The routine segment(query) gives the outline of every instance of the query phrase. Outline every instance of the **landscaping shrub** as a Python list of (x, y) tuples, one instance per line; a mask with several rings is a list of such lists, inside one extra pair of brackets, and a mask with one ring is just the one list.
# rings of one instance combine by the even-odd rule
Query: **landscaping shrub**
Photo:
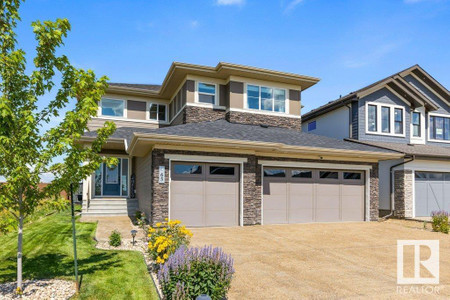
[(158, 272), (158, 277), (165, 299), (193, 299), (202, 294), (209, 295), (213, 300), (218, 299), (225, 299), (229, 290), (234, 272), (232, 257), (224, 253), (221, 248), (214, 248), (211, 246), (206, 246), (202, 248), (192, 248), (188, 249), (183, 246), (178, 249), (174, 254), (169, 257), (166, 263), (162, 266)]
[(446, 233), (447, 235), (449, 232), (449, 213), (445, 211), (433, 211), (431, 217), (432, 215), (432, 225), (433, 231)]
[(112, 247), (117, 247), (121, 245), (121, 234), (116, 230), (114, 230), (111, 234), (109, 238), (109, 245), (114, 246)]
[(170, 255), (176, 251), (179, 247), (184, 246), (188, 246), (192, 234), (190, 230), (186, 229), (186, 227), (182, 225), (179, 220), (166, 221), (166, 222), (156, 224), (156, 228), (148, 228), (148, 235), (149, 239), (148, 248), (149, 252), (153, 259), (158, 264), (163, 264), (167, 260)]

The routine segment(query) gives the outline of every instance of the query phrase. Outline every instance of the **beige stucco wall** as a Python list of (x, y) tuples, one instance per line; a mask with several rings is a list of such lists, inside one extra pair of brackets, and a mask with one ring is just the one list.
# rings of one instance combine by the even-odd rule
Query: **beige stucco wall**
[(299, 90), (289, 90), (289, 114), (294, 115), (300, 116), (301, 114), (301, 95)]
[(229, 84), (230, 98), (229, 102), (230, 104), (230, 108), (234, 108), (243, 109), (244, 101), (244, 83), (240, 82), (230, 81)]
[(148, 219), (151, 214), (151, 201), (152, 197), (151, 188), (152, 176), (151, 167), (151, 151), (144, 157), (136, 157), (135, 162), (136, 174), (136, 196), (138, 200), (139, 206), (139, 210), (145, 213)]

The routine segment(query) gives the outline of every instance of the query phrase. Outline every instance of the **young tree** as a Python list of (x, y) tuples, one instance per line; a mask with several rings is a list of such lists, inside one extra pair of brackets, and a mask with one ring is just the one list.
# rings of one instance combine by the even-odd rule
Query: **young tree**
[[(98, 135), (91, 147), (84, 147), (77, 142), (87, 127), (87, 122), (97, 113), (98, 103), (107, 88), (106, 77), (96, 78), (94, 71), (78, 69), (71, 65), (66, 56), (56, 54), (71, 27), (67, 19), (42, 22), (38, 21), (31, 23), (37, 44), (32, 66), (27, 69), (26, 54), (17, 44), (15, 29), (17, 23), (20, 19), (18, 11), (22, 0), (2, 0), (0, 4), (0, 88), (1, 92), (0, 105), (0, 176), (6, 177), (6, 182), (0, 186), (0, 210), (5, 209), (14, 216), (18, 224), (17, 276), (17, 291), (22, 292), (22, 263), (23, 223), (26, 216), (32, 214), (37, 205), (44, 199), (56, 194), (91, 174), (99, 167), (100, 163), (115, 164), (114, 160), (103, 157), (99, 154), (103, 145), (115, 129), (114, 124), (108, 122), (98, 131)], [(60, 116), (67, 107), (70, 101), (75, 102), (75, 107), (66, 113), (62, 121), (56, 127), (48, 128), (51, 121)], [(52, 173), (55, 179), (44, 189), (39, 189), (40, 177), (43, 173)], [(56, 95), (43, 109), (37, 105), (38, 99), (53, 90)]]

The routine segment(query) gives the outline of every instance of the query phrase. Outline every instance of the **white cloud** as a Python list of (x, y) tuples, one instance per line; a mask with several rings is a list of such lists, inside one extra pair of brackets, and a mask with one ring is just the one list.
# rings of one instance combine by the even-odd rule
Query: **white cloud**
[(191, 28), (197, 28), (199, 26), (199, 22), (197, 20), (193, 20), (192, 22), (191, 20), (189, 24)]
[(54, 175), (52, 173), (48, 172), (46, 173), (44, 173), (40, 175), (41, 182), (45, 183), (49, 183), (54, 179)]
[(403, 44), (394, 42), (392, 43), (388, 43), (377, 47), (370, 51), (368, 51), (361, 55), (355, 55), (351, 58), (344, 60), (344, 65), (348, 68), (358, 68), (373, 64), (375, 63), (396, 50)]
[(232, 5), (241, 5), (245, 4), (245, 0), (216, 0), (216, 4), (219, 5), (223, 6)]
[(296, 8), (299, 4), (303, 2), (305, 0), (293, 0), (289, 2), (286, 7), (284, 11), (286, 13), (290, 12), (291, 11)]

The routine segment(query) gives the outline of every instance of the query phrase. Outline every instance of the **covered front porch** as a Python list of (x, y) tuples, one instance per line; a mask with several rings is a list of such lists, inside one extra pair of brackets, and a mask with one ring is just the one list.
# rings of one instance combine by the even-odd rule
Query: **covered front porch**
[(118, 159), (117, 165), (113, 166), (108, 166), (103, 163), (100, 166), (94, 173), (83, 181), (83, 198), (82, 215), (103, 216), (113, 215), (116, 216), (120, 215), (125, 216), (134, 216), (139, 206), (138, 201), (135, 195), (133, 165), (133, 159), (127, 155), (113, 155), (108, 155)]

